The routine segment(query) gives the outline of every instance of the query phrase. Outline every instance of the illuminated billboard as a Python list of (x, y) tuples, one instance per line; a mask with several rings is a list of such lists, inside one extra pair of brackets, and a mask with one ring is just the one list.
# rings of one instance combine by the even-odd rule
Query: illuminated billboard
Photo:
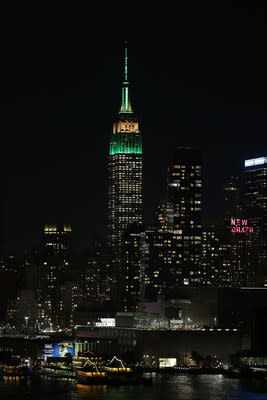
[(159, 367), (162, 368), (175, 367), (177, 363), (177, 359), (175, 358), (159, 358)]
[(231, 218), (231, 232), (234, 233), (254, 233), (254, 229), (253, 226), (249, 226), (248, 221), (247, 219), (233, 218)]
[(43, 351), (43, 355), (47, 357), (64, 357), (67, 355), (74, 356), (75, 354), (75, 344), (70, 342), (63, 342), (59, 343), (53, 343), (45, 344)]
[(245, 167), (248, 167), (260, 165), (267, 163), (267, 157), (261, 157), (253, 159), (245, 160)]
[(96, 326), (99, 327), (115, 327), (115, 318), (100, 318), (100, 322), (96, 322)]

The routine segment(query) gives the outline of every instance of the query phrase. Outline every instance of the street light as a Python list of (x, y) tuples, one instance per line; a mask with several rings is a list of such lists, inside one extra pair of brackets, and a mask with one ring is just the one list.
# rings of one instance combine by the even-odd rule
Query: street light
[(27, 316), (25, 316), (25, 324), (26, 330), (28, 327), (28, 321), (29, 317)]

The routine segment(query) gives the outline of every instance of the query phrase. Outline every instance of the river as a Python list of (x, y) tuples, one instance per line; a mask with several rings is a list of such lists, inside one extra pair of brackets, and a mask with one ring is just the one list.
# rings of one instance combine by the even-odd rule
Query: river
[(62, 380), (55, 382), (47, 380), (38, 385), (25, 384), (21, 384), (17, 382), (0, 381), (0, 400), (108, 400), (212, 400), (267, 400), (267, 392), (263, 393), (263, 382), (258, 382), (244, 381), (237, 379), (232, 379), (219, 375), (174, 375), (160, 374), (153, 377), (154, 383), (150, 386), (131, 386), (109, 387), (103, 386), (93, 387), (81, 385)]

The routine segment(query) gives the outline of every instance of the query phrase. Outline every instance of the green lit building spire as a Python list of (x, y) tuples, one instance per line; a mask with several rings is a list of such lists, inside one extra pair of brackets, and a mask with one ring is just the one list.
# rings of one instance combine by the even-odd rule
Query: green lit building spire
[(130, 100), (129, 93), (128, 71), (128, 56), (127, 41), (125, 41), (124, 56), (124, 77), (122, 89), (122, 100), (121, 107), (119, 113), (120, 114), (129, 113), (133, 113)]
[(129, 96), (128, 68), (128, 55), (127, 42), (125, 42), (124, 53), (124, 77), (122, 89), (122, 101), (120, 110), (119, 115), (113, 125), (113, 134), (111, 135), (110, 144), (109, 155), (121, 154), (142, 154), (142, 136), (140, 133), (137, 120), (133, 113)]
[(115, 252), (115, 258), (119, 261), (121, 254), (120, 252), (123, 244), (123, 235), (125, 230), (129, 224), (141, 224), (143, 220), (143, 176), (142, 167), (143, 163), (142, 144), (142, 135), (139, 129), (139, 124), (137, 119), (132, 110), (129, 95), (128, 66), (128, 55), (127, 42), (125, 42), (124, 51), (122, 94), (122, 100), (119, 113), (115, 117), (113, 123), (113, 130), (110, 136), (109, 145), (108, 170), (108, 244)]

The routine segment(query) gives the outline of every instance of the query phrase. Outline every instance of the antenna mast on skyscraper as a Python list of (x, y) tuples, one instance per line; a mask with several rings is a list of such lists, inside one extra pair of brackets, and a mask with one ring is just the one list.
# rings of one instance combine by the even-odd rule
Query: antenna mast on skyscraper
[(128, 42), (129, 41), (125, 40), (124, 58), (124, 82), (127, 83), (128, 81), (128, 51), (127, 46)]

